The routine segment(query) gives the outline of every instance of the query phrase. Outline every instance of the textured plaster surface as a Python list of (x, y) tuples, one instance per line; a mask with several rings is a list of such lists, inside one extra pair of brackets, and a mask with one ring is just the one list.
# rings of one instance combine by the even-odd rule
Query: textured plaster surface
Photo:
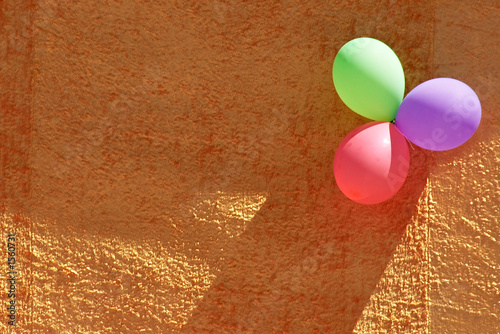
[[(2, 245), (6, 246), (6, 234), (17, 232), (18, 289), (17, 327), (12, 330), (0, 312), (2, 332), (31, 333), (500, 333), (499, 240), (499, 189), (500, 167), (498, 46), (500, 9), (497, 1), (238, 1), (119, 1), (7, 0), (0, 3), (1, 180), (0, 185)], [(398, 54), (406, 73), (406, 92), (427, 79), (445, 75), (465, 81), (478, 93), (483, 109), (482, 124), (472, 139), (457, 150), (434, 153), (415, 148), (411, 152), (410, 175), (400, 192), (391, 201), (367, 207), (347, 200), (335, 185), (332, 168), (335, 150), (346, 134), (367, 120), (346, 109), (334, 91), (330, 67), (339, 48), (347, 41), (361, 35), (383, 40)]]
[(483, 111), (482, 122), (478, 131), (470, 142), (456, 150), (434, 155), (436, 163), (430, 171), (431, 194), (430, 235), (430, 330), (434, 333), (500, 333), (500, 327), (500, 173), (500, 100), (497, 93), (500, 89), (499, 52), (500, 4), (496, 1), (479, 2), (472, 6), (457, 0), (436, 3), (434, 47), (434, 76), (451, 76), (469, 83), (476, 91), (481, 100)]

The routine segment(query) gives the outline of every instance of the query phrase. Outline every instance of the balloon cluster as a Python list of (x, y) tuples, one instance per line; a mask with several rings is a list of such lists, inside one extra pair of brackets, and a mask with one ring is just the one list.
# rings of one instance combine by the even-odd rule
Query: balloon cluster
[(356, 113), (375, 121), (357, 128), (347, 135), (338, 148), (334, 162), (334, 172), (336, 181), (340, 189), (348, 198), (363, 204), (373, 204), (382, 202), (390, 198), (399, 191), (407, 177), (409, 168), (409, 152), (406, 139), (418, 146), (429, 150), (440, 151), (452, 149), (459, 146), (468, 140), (478, 128), (481, 117), (481, 107), (478, 97), (471, 88), (459, 80), (448, 78), (438, 78), (427, 81), (417, 86), (404, 98), (405, 81), (403, 68), (396, 54), (384, 43), (372, 38), (363, 37), (349, 41), (339, 51), (333, 63), (333, 80), (336, 91), (343, 102)]

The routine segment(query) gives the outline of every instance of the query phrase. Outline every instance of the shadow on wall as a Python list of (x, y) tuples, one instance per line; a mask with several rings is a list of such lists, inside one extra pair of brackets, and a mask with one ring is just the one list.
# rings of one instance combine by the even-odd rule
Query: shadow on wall
[[(413, 6), (397, 4), (395, 21), (374, 28), (366, 17), (374, 17), (359, 8), (308, 8), (304, 5), (293, 14), (303, 19), (309, 11), (314, 18), (323, 17), (321, 11), (339, 14), (339, 20), (330, 25), (319, 18), (319, 26), (305, 28), (307, 33), (294, 32), (291, 36), (284, 32), (281, 38), (293, 40), (298, 45), (282, 54), (277, 50), (272, 50), (275, 58), (281, 60), (278, 67), (272, 61), (259, 63), (264, 72), (277, 75), (278, 85), (266, 84), (267, 94), (259, 92), (258, 96), (280, 110), (284, 115), (274, 112), (266, 114), (267, 106), (259, 119), (264, 129), (278, 116), (280, 126), (271, 139), (259, 130), (246, 135), (254, 145), (244, 146), (243, 152), (251, 155), (254, 148), (259, 153), (252, 164), (242, 166), (233, 183), (225, 184), (229, 191), (238, 190), (242, 186), (266, 190), (269, 194), (267, 201), (241, 236), (231, 245), (220, 242), (225, 251), (218, 276), (182, 331), (188, 333), (216, 328), (220, 332), (246, 331), (260, 333), (284, 332), (299, 333), (348, 333), (353, 331), (404, 233), (408, 225), (417, 212), (420, 197), (424, 194), (432, 154), (417, 148), (411, 149), (410, 171), (405, 185), (393, 199), (378, 205), (364, 206), (348, 200), (335, 185), (332, 168), (335, 149), (348, 132), (367, 121), (346, 108), (337, 97), (331, 81), (331, 63), (337, 49), (351, 38), (367, 35), (383, 40), (394, 48), (407, 71), (407, 91), (428, 78), (430, 53), (429, 42), (431, 31), (417, 39), (409, 35), (399, 36), (404, 31), (396, 28), (410, 22), (412, 29), (421, 29), (428, 23), (425, 15), (416, 20)], [(327, 26), (336, 26), (331, 36), (325, 36), (324, 31)], [(416, 46), (408, 49), (400, 47), (401, 39)], [(322, 49), (328, 56), (322, 59), (318, 57)], [(267, 51), (264, 47), (255, 51), (256, 55)], [(423, 299), (418, 306), (426, 308)], [(419, 8), (424, 14), (429, 8)], [(341, 29), (352, 29), (351, 33)], [(236, 128), (245, 131), (240, 125)]]
[[(375, 1), (354, 4), (327, 2), (315, 5), (298, 2), (255, 4), (237, 1), (223, 2), (118, 4), (96, 1), (72, 4), (51, 0), (37, 14), (36, 61), (40, 69), (34, 84), (36, 95), (33, 117), (34, 134), (32, 212), (49, 226), (35, 224), (34, 235), (44, 235), (47, 229), (54, 233), (37, 244), (42, 254), (57, 245), (50, 271), (41, 258), (36, 260), (42, 281), (52, 271), (57, 278), (50, 292), (39, 289), (40, 318), (50, 303), (62, 304), (60, 320), (51, 319), (55, 330), (95, 330), (109, 325), (119, 330), (172, 328), (185, 332), (320, 332), (345, 333), (353, 330), (413, 216), (425, 187), (431, 156), (418, 149), (412, 150), (409, 179), (393, 200), (368, 207), (348, 200), (335, 185), (332, 167), (335, 149), (345, 135), (366, 120), (346, 109), (333, 90), (331, 67), (335, 53), (347, 40), (367, 34), (392, 46), (407, 69), (407, 87), (426, 80), (431, 36), (427, 5), (389, 1), (391, 6)], [(98, 292), (94, 293), (85, 278), (100, 272)], [(76, 308), (64, 289), (72, 289), (75, 300), (88, 299)], [(97, 308), (103, 292), (109, 294), (108, 301)], [(171, 296), (177, 297), (176, 305), (163, 303)], [(67, 251), (73, 246), (81, 252)], [(98, 311), (102, 318), (91, 317)]]
[[(412, 167), (407, 182), (394, 199), (378, 205), (360, 205), (345, 198), (332, 182), (330, 175), (321, 188), (290, 192), (272, 191), (267, 201), (243, 234), (231, 246), (221, 240), (220, 246), (226, 251), (220, 255), (224, 260), (219, 263), (220, 271), (212, 286), (184, 328), (185, 333), (217, 326), (223, 332), (230, 332), (235, 328), (243, 331), (268, 332), (279, 330), (294, 332), (319, 332), (346, 333), (352, 331), (403, 236), (407, 225), (416, 215), (420, 198), (426, 185), (429, 157), (422, 150), (414, 150), (412, 154)], [(421, 300), (420, 308), (427, 309)]]

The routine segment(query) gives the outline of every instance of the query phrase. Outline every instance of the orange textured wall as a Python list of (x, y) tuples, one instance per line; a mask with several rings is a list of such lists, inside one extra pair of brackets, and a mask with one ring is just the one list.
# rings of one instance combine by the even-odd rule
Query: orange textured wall
[[(497, 1), (253, 1), (119, 1), (7, 0), (0, 3), (1, 180), (0, 185), (2, 244), (5, 250), (8, 233), (16, 233), (17, 261), (17, 327), (11, 329), (2, 313), (0, 327), (16, 333), (380, 333), (498, 333), (500, 329), (500, 273), (499, 181), (500, 177), (499, 84), (500, 7)], [(460, 79), (476, 90), (483, 107), (483, 120), (476, 135), (464, 145), (449, 152), (429, 152), (415, 147), (411, 152), (410, 174), (401, 191), (387, 203), (365, 206), (347, 200), (335, 185), (332, 168), (335, 150), (346, 134), (367, 120), (346, 109), (334, 91), (330, 70), (336, 53), (345, 42), (362, 35), (380, 39), (393, 48), (405, 68), (407, 92), (423, 81), (442, 76)]]

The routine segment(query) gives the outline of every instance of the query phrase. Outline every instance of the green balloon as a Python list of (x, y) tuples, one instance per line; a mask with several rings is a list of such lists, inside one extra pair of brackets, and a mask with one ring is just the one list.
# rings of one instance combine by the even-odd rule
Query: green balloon
[(339, 51), (333, 63), (333, 80), (335, 88), (342, 101), (351, 109), (362, 116), (379, 121), (393, 121), (404, 96), (405, 82), (403, 68), (396, 54), (387, 45), (380, 41), (372, 38), (363, 37), (349, 41)]

